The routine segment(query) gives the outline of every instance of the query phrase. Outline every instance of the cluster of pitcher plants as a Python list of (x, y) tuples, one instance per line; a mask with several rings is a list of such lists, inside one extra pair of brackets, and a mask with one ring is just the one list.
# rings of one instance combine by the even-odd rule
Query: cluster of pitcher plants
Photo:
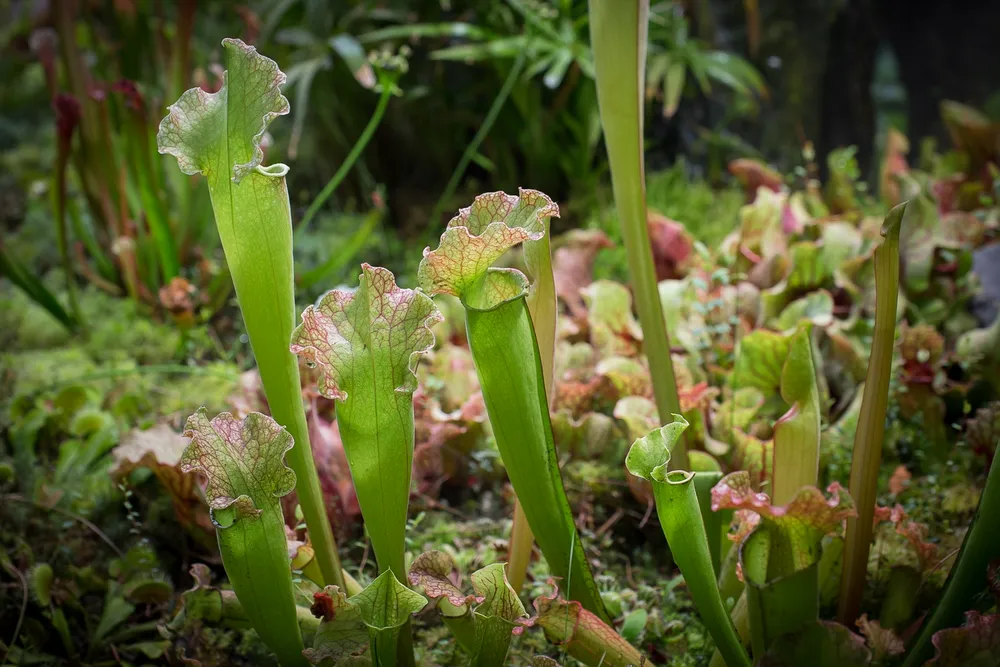
[[(410, 616), (432, 604), (473, 665), (504, 665), (512, 637), (537, 624), (549, 640), (586, 665), (625, 666), (653, 663), (614, 630), (574, 520), (559, 466), (550, 409), (559, 396), (556, 379), (561, 336), (549, 225), (560, 209), (548, 196), (534, 190), (480, 195), (449, 222), (437, 248), (424, 250), (413, 289), (400, 288), (389, 270), (363, 264), (356, 289), (330, 291), (297, 318), (293, 293), (292, 226), (283, 164), (265, 166), (261, 141), (271, 120), (289, 112), (280, 69), (252, 47), (232, 39), (224, 41), (227, 72), (218, 92), (193, 88), (182, 95), (159, 126), (158, 151), (175, 156), (182, 172), (204, 178), (271, 414), (195, 414), (188, 419), (182, 469), (200, 472), (233, 596), (201, 582), (185, 596), (185, 613), (247, 620), (282, 664), (414, 665)], [(898, 305), (901, 237), (907, 240), (908, 204), (891, 209), (863, 267), (843, 279), (852, 285), (873, 284), (875, 318), (863, 390), (858, 395), (849, 489), (834, 483), (820, 491), (821, 423), (830, 389), (816, 367), (815, 330), (833, 309), (831, 294), (814, 288), (817, 243), (807, 240), (787, 250), (793, 264), (772, 269), (783, 276), (758, 297), (759, 320), (770, 325), (745, 337), (735, 362), (725, 432), (708, 428), (683, 391), (687, 368), (675, 368), (667, 324), (683, 319), (684, 285), (657, 284), (646, 221), (641, 147), (642, 85), (634, 70), (645, 47), (642, 4), (593, 0), (591, 21), (599, 100), (641, 329), (633, 328), (647, 360), (617, 362), (620, 377), (635, 363), (651, 380), (650, 397), (618, 403), (634, 442), (624, 462), (636, 485), (651, 497), (673, 557), (717, 650), (713, 665), (869, 664), (873, 653), (853, 631), (866, 585), (873, 526), (882, 520), (876, 494), (889, 394)], [(432, 328), (444, 318), (433, 296), (456, 297), (464, 310), (465, 334), (489, 423), (517, 501), (509, 564), (495, 563), (470, 574), (471, 591), (444, 551), (428, 551), (407, 562), (406, 531), (415, 438), (414, 401), (419, 360), (436, 346)], [(1000, 474), (993, 470), (938, 604), (906, 645), (906, 666), (923, 664), (945, 645), (972, 652), (996, 650), (997, 618), (969, 612), (966, 630), (956, 629), (987, 587), (988, 564), (1000, 555), (1000, 543), (979, 518), (1000, 510)], [(336, 420), (379, 575), (364, 588), (342, 568), (310, 447), (299, 359), (314, 371), (319, 394), (335, 401)], [(765, 255), (772, 208), (786, 227), (789, 208), (764, 187), (739, 232), (739, 248)], [(534, 541), (558, 587), (535, 601), (531, 617), (518, 597)], [(280, 498), (295, 491), (309, 542), (289, 542)], [(627, 293), (618, 325), (595, 317), (591, 333), (612, 347), (631, 309)], [(689, 324), (674, 339), (695, 359), (715, 352)], [(593, 313), (620, 300), (597, 282), (582, 293)], [(746, 433), (753, 417), (782, 405), (766, 439)], [(821, 600), (838, 586), (838, 623), (820, 619)], [(520, 269), (510, 267), (509, 253), (521, 248)], [(660, 298), (676, 286), (676, 299)]]

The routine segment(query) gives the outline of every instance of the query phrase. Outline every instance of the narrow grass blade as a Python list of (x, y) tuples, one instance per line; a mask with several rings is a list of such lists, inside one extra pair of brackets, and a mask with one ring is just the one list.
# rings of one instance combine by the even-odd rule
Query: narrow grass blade
[(77, 320), (66, 311), (62, 305), (41, 280), (31, 273), (10, 254), (0, 242), (0, 276), (6, 277), (34, 301), (52, 315), (56, 320), (73, 333), (77, 327)]
[[(660, 302), (647, 221), (643, 144), (644, 79), (649, 1), (590, 0), (590, 25), (600, 111), (611, 169), (613, 191), (624, 240), (637, 309), (644, 336), (644, 350), (648, 358), (659, 415), (681, 414), (671, 355), (671, 348)], [(684, 443), (680, 442), (673, 453), (673, 464), (681, 470), (688, 467)]]
[(838, 619), (843, 625), (852, 626), (858, 615), (867, 575), (868, 559), (872, 538), (874, 512), (877, 496), (877, 486), (885, 424), (894, 343), (899, 282), (899, 247), (900, 229), (906, 208), (905, 202), (889, 210), (882, 228), (883, 243), (875, 252), (876, 310), (871, 353), (854, 445), (849, 489), (858, 507), (858, 518), (848, 520), (845, 541), (838, 612)]

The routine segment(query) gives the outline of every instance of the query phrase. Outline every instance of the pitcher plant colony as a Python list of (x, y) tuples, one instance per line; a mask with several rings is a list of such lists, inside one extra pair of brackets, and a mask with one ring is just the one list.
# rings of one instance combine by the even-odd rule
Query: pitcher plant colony
[[(188, 418), (181, 470), (201, 472), (222, 558), (235, 598), (228, 598), (283, 665), (415, 665), (410, 617), (431, 605), (473, 665), (504, 665), (512, 638), (538, 625), (553, 646), (591, 667), (654, 664), (616, 630), (565, 488), (551, 414), (562, 344), (549, 228), (559, 206), (538, 190), (484, 193), (458, 212), (404, 285), (388, 269), (362, 264), (357, 287), (332, 290), (301, 311), (294, 304), (291, 217), (283, 164), (265, 165), (262, 141), (269, 123), (290, 111), (278, 65), (238, 39), (226, 39), (224, 85), (212, 94), (195, 87), (180, 96), (158, 128), (157, 145), (185, 174), (203, 177), (271, 414), (209, 414), (202, 409)], [(592, 336), (610, 346), (603, 372), (625, 384), (648, 364), (651, 392), (622, 398), (615, 410), (635, 440), (623, 461), (636, 488), (646, 490), (691, 598), (716, 648), (713, 665), (870, 664), (873, 654), (854, 630), (865, 591), (873, 530), (882, 515), (876, 496), (896, 337), (901, 245), (913, 247), (914, 204), (901, 203), (889, 212), (876, 239), (834, 227), (806, 229), (815, 200), (788, 201), (758, 173), (736, 242), (743, 253), (734, 265), (711, 273), (731, 315), (707, 335), (680, 321), (692, 301), (678, 281), (657, 284), (647, 217), (642, 143), (647, 4), (590, 0), (593, 65), (615, 197), (641, 329), (631, 319), (629, 295), (598, 281), (583, 290)], [(517, 500), (509, 565), (498, 561), (465, 576), (445, 549), (408, 554), (407, 531), (415, 442), (414, 397), (420, 360), (434, 349), (441, 294), (458, 301), (488, 423)], [(867, 371), (854, 415), (857, 424), (847, 489), (834, 482), (820, 490), (821, 425), (828, 388), (817, 368), (817, 330), (828, 323), (834, 303), (823, 286), (834, 276), (860, 296), (873, 285), (875, 320), (868, 357), (840, 334), (841, 351)], [(364, 587), (344, 572), (320, 490), (301, 391), (300, 360), (309, 369), (320, 395), (333, 400), (344, 451), (379, 575)], [(930, 661), (987, 588), (986, 572), (1000, 555), (1000, 537), (987, 523), (1000, 509), (1000, 477), (995, 464), (938, 603), (904, 647), (907, 667)], [(741, 314), (738, 291), (729, 281), (748, 256), (763, 257), (781, 277), (759, 295), (758, 328), (739, 339), (726, 399), (710, 429), (690, 399), (678, 347), (697, 357), (713, 349), (711, 335), (730, 335)], [(519, 596), (534, 541), (552, 577), (552, 593), (537, 598), (530, 616)], [(280, 498), (294, 490), (309, 540), (291, 559)], [(971, 359), (996, 358), (995, 333), (980, 329), (963, 343)], [(646, 360), (614, 355), (622, 330), (631, 327)], [(769, 438), (746, 431), (756, 413), (774, 415)], [(969, 624), (998, 636), (997, 619), (970, 612)], [(832, 591), (837, 600), (837, 622), (825, 619)], [(779, 211), (784, 235), (774, 233), (770, 211)], [(774, 249), (786, 237), (797, 238), (782, 256)]]

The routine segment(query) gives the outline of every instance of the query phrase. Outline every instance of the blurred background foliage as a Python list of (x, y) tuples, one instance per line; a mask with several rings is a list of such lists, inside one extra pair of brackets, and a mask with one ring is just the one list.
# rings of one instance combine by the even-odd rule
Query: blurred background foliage
[[(286, 73), (291, 119), (274, 127), (267, 160), (288, 162), (300, 288), (308, 299), (349, 276), (357, 256), (405, 272), (417, 257), (403, 249), (430, 242), (450, 213), (481, 191), (533, 187), (551, 194), (563, 208), (554, 233), (577, 227), (600, 227), (618, 241), (609, 199), (585, 0), (258, 0), (245, 3), (3, 0), (0, 4), (0, 91), (5, 109), (0, 118), (3, 272), (72, 330), (82, 317), (72, 275), (107, 293), (128, 295), (142, 309), (194, 323), (208, 321), (229, 303), (231, 287), (214, 232), (204, 184), (167, 170), (155, 147), (155, 130), (167, 103), (192, 84), (210, 91), (220, 86), (221, 37), (238, 35), (278, 61)], [(762, 3), (757, 0), (668, 0), (651, 4), (647, 69), (646, 145), (651, 207), (712, 239), (731, 229), (740, 200), (725, 167), (736, 158), (762, 159), (784, 173), (827, 178), (827, 154), (840, 146), (855, 146), (849, 158), (862, 182), (874, 182), (888, 127), (914, 137), (947, 138), (939, 103), (952, 98), (982, 109), (988, 125), (1000, 106), (988, 67), (999, 10), (989, 4), (960, 0), (954, 13), (940, 3), (855, 0)], [(61, 301), (38, 279), (56, 269), (64, 277), (48, 279), (67, 293)], [(815, 160), (819, 174), (803, 172)]]

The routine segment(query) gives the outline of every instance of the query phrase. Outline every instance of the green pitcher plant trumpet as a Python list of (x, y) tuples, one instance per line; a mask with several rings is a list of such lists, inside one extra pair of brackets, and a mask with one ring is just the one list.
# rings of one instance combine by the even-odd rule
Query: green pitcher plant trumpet
[(525, 275), (516, 269), (491, 266), (507, 251), (518, 244), (542, 240), (544, 232), (540, 217), (552, 214), (551, 200), (537, 192), (522, 190), (518, 198), (499, 193), (482, 196), (450, 221), (437, 249), (426, 249), (418, 270), (419, 285), (429, 294), (450, 294), (460, 298), (465, 308), (467, 336), (492, 427), (507, 472), (531, 529), (553, 573), (567, 582), (568, 596), (602, 618), (607, 616), (585, 555), (562, 481), (554, 445), (544, 375), (537, 341), (526, 301), (530, 284)]
[[(711, 554), (709, 538), (700, 508), (694, 480), (699, 475), (715, 473), (695, 473), (669, 469), (671, 450), (679, 441), (688, 424), (682, 415), (674, 414), (672, 422), (635, 441), (627, 454), (626, 465), (629, 472), (652, 483), (658, 517), (674, 558), (683, 575), (694, 600), (727, 665), (748, 667), (751, 663), (729, 618), (717, 585), (715, 564), (719, 556)], [(718, 526), (713, 526), (714, 535), (719, 536)], [(712, 542), (718, 550), (718, 540)]]
[(285, 177), (289, 168), (281, 163), (264, 167), (261, 141), (271, 120), (290, 111), (288, 102), (279, 89), (286, 79), (276, 63), (236, 38), (223, 40), (227, 69), (221, 89), (213, 94), (196, 87), (184, 92), (160, 124), (157, 136), (158, 152), (175, 156), (182, 172), (189, 175), (203, 174), (208, 183), (215, 219), (272, 416), (288, 430), (297, 445), (288, 453), (288, 462), (297, 477), (296, 490), (325, 583), (344, 585), (339, 559), (310, 448), (297, 361), (287, 347), (295, 317), (291, 216)]
[(207, 478), (206, 495), (226, 572), (246, 615), (263, 641), (278, 657), (283, 666), (309, 664), (302, 656), (303, 643), (296, 617), (296, 607), (282, 511), (279, 499), (295, 488), (295, 473), (284, 464), (284, 456), (294, 445), (291, 435), (272, 419), (259, 413), (251, 413), (242, 422), (229, 413), (223, 413), (210, 420), (203, 408), (188, 419), (184, 435), (193, 439), (181, 459), (182, 470), (199, 472)]
[[(301, 325), (291, 334), (291, 350), (322, 370), (318, 386), (322, 395), (336, 400), (337, 421), (364, 519), (381, 572), (391, 571), (398, 580), (405, 581), (405, 534), (414, 446), (414, 422), (412, 394), (418, 384), (414, 373), (419, 357), (435, 345), (431, 326), (443, 318), (430, 297), (418, 291), (398, 288), (393, 274), (386, 269), (363, 264), (359, 288), (353, 292), (333, 290), (303, 312)], [(408, 653), (409, 627), (404, 628), (401, 653)], [(412, 664), (412, 650), (409, 658), (403, 664)]]
[(427, 596), (435, 600), (442, 619), (459, 643), (471, 657), (470, 667), (501, 667), (506, 664), (507, 651), (518, 622), (527, 616), (521, 601), (507, 580), (504, 563), (494, 563), (474, 572), (471, 577), (474, 594), (466, 595), (450, 578), (456, 566), (449, 554), (436, 550), (423, 553), (415, 559), (410, 569), (409, 579), (413, 585), (422, 587)]

